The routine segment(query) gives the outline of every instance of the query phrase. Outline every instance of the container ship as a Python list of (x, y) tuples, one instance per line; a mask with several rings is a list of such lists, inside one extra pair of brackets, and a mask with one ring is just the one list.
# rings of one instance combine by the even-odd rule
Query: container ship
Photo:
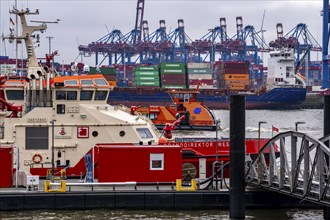
[(159, 65), (145, 66), (133, 66), (117, 65), (112, 67), (94, 68), (90, 68), (89, 73), (101, 72), (107, 79), (110, 85), (115, 87), (110, 93), (109, 104), (116, 105), (122, 104), (126, 106), (133, 106), (140, 105), (144, 106), (157, 105), (167, 106), (173, 104), (173, 100), (169, 93), (174, 90), (178, 91), (188, 89), (195, 90), (199, 84), (197, 100), (209, 108), (214, 109), (229, 109), (229, 97), (233, 94), (246, 94), (246, 109), (296, 109), (301, 107), (301, 103), (306, 99), (306, 87), (304, 81), (299, 74), (295, 71), (293, 50), (289, 48), (282, 48), (275, 51), (270, 52), (270, 57), (268, 61), (268, 71), (265, 83), (261, 82), (256, 82), (251, 79), (249, 73), (249, 63), (244, 61), (220, 61), (213, 63), (189, 63), (185, 65), (182, 63), (163, 63)]
[[(168, 106), (173, 104), (173, 100), (170, 93), (174, 90), (178, 91), (189, 89), (193, 91), (199, 86), (197, 97), (197, 101), (211, 109), (229, 109), (229, 98), (231, 94), (246, 94), (246, 109), (295, 109), (300, 108), (306, 97), (306, 88), (303, 77), (295, 72), (294, 57), (293, 49), (289, 48), (282, 48), (271, 52), (268, 61), (268, 71), (263, 80), (257, 81), (251, 78), (249, 72), (253, 68), (248, 61), (219, 61), (212, 63), (162, 63), (159, 65), (144, 65), (140, 64), (128, 65), (119, 65), (95, 67), (89, 67), (81, 63), (76, 64), (62, 65), (55, 63), (54, 66), (58, 72), (63, 75), (86, 74), (95, 74), (99, 73), (104, 75), (108, 82), (113, 88), (110, 94), (108, 102), (112, 105), (139, 106), (148, 106), (152, 105), (161, 106)], [(7, 57), (0, 58), (1, 75), (5, 75), (14, 70), (16, 61)], [(21, 71), (20, 75), (27, 75), (24, 71), (25, 62), (18, 62), (17, 75)]]

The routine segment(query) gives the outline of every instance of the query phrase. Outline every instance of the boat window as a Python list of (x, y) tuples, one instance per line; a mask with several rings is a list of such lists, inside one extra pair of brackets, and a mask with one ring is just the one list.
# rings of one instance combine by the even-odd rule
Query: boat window
[(48, 141), (49, 143), (48, 136), (48, 132), (49, 128), (47, 127), (26, 127), (25, 130), (25, 149), (28, 150), (35, 150), (48, 149)]
[(77, 100), (77, 91), (67, 91), (67, 100)]
[(80, 81), (82, 86), (93, 86), (94, 85), (92, 80), (88, 79), (85, 79)]
[(164, 154), (162, 153), (157, 154), (151, 153), (150, 156), (150, 170), (164, 170)]
[(94, 79), (95, 84), (101, 86), (107, 86), (108, 84), (106, 80), (104, 79)]
[(24, 86), (24, 83), (21, 81), (8, 81), (7, 83), (6, 81), (6, 86)]
[(191, 150), (182, 150), (182, 154), (183, 158), (188, 157), (192, 157), (197, 156), (195, 152)]
[(80, 100), (92, 100), (93, 95), (93, 91), (84, 90), (80, 92)]
[(61, 90), (57, 90), (56, 93), (56, 100), (66, 100), (66, 91)]
[(189, 102), (190, 96), (189, 94), (184, 94), (184, 102)]
[(78, 81), (76, 80), (65, 80), (64, 82), (65, 86), (77, 86), (78, 85)]
[(136, 130), (138, 134), (141, 139), (148, 139), (153, 138), (153, 137), (149, 129), (147, 128), (136, 128)]
[(93, 99), (98, 100), (106, 100), (108, 91), (96, 91), (95, 94), (95, 98)]
[(56, 110), (57, 114), (65, 114), (65, 105), (64, 104), (60, 104), (56, 106)]
[(24, 100), (24, 91), (22, 90), (6, 90), (6, 96), (8, 100)]
[(149, 118), (152, 120), (156, 120), (157, 118), (157, 114), (149, 114)]

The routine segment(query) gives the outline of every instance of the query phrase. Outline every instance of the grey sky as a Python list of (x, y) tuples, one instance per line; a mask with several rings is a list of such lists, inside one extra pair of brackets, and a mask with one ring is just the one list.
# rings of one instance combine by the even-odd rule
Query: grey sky
[[(203, 1), (196, 0), (192, 1), (185, 0), (181, 1), (172, 0), (168, 1), (152, 0), (145, 0), (145, 6), (144, 19), (148, 20), (150, 33), (157, 29), (159, 24), (159, 20), (165, 19), (168, 32), (177, 28), (177, 19), (184, 19), (186, 32), (192, 40), (199, 39), (208, 32), (208, 29), (219, 26), (219, 17), (226, 17), (228, 34), (229, 36), (233, 36), (236, 32), (236, 16), (243, 16), (243, 25), (252, 25), (258, 30), (260, 30), (263, 15), (263, 11), (266, 10), (264, 25), (266, 42), (276, 39), (276, 23), (283, 23), (284, 29), (284, 35), (299, 23), (303, 23), (307, 24), (308, 28), (321, 45), (322, 29), (322, 18), (320, 15), (323, 5), (323, 0), (306, 1), (302, 0), (298, 1), (256, 1), (227, 1), (223, 0)], [(120, 30), (124, 35), (133, 29), (135, 22), (136, 7), (137, 1), (125, 0), (118, 1), (106, 0), (101, 1), (85, 0), (18, 0), (18, 9), (29, 7), (31, 11), (39, 8), (40, 16), (31, 16), (29, 20), (45, 20), (52, 21), (56, 19), (61, 19), (60, 24), (49, 24), (47, 32), (41, 35), (41, 46), (36, 50), (38, 57), (43, 57), (48, 51), (48, 43), (47, 36), (53, 36), (52, 45), (52, 49), (59, 51), (60, 56), (55, 59), (59, 62), (69, 63), (77, 57), (78, 53), (78, 40), (80, 44), (87, 44), (97, 40), (107, 34), (106, 25), (111, 30), (115, 28)], [(9, 34), (9, 8), (14, 4), (15, 0), (0, 0), (0, 33)], [(6, 41), (6, 55), (14, 56), (14, 47)], [(94, 56), (91, 58), (83, 58), (84, 62), (90, 65), (94, 65)], [(4, 44), (1, 42), (0, 55), (5, 55)]]

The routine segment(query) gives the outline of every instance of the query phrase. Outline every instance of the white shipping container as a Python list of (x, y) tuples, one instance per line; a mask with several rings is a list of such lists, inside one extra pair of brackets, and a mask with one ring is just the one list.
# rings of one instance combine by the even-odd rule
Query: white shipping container
[(206, 79), (212, 79), (212, 74), (188, 74), (188, 79), (201, 79), (199, 80)]
[(187, 66), (187, 68), (210, 68), (210, 63), (188, 63)]
[[(212, 85), (201, 85), (200, 84), (199, 89), (215, 89), (217, 88)], [(192, 89), (196, 89), (197, 87), (197, 85), (189, 85), (189, 88)]]

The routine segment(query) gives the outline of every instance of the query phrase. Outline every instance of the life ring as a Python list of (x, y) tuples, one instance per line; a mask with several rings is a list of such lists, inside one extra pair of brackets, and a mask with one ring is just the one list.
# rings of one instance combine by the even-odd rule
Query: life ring
[(42, 160), (42, 156), (39, 154), (34, 154), (32, 158), (33, 162), (37, 164), (41, 162)]

